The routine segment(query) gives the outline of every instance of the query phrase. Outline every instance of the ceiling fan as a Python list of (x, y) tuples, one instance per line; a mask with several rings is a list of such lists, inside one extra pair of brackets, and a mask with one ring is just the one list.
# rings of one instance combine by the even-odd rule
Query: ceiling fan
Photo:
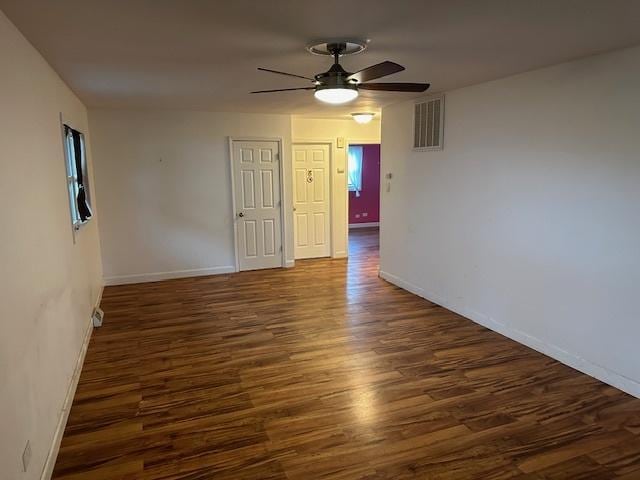
[[(315, 90), (314, 96), (325, 103), (340, 104), (348, 102), (358, 97), (358, 90), (405, 92), (425, 92), (431, 84), (425, 83), (364, 83), (369, 81), (390, 75), (405, 70), (403, 66), (393, 62), (387, 61), (374, 65), (353, 73), (347, 72), (339, 63), (340, 55), (351, 53), (347, 50), (348, 44), (344, 42), (324, 43), (325, 55), (332, 55), (335, 61), (328, 71), (315, 75), (314, 78), (259, 67), (258, 70), (308, 80), (312, 82), (314, 86), (280, 89), (252, 91), (251, 94), (301, 90)], [(317, 53), (313, 49), (311, 53)]]

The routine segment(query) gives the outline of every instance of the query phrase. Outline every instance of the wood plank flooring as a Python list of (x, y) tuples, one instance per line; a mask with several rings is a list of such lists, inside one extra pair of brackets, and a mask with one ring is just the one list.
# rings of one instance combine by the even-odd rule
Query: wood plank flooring
[(363, 230), (352, 234), (349, 261), (326, 259), (299, 261), (294, 269), (261, 271), (106, 288), (104, 295), (105, 324), (93, 334), (55, 469), (54, 479), (156, 479), (221, 480), (366, 479), (640, 479), (640, 401), (377, 278), (377, 231)]

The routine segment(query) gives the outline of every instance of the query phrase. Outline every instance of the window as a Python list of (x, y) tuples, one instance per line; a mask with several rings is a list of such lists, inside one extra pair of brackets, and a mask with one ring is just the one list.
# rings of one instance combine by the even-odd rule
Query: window
[(349, 146), (348, 153), (348, 190), (356, 193), (356, 196), (359, 196), (362, 189), (362, 177), (363, 155), (363, 146)]
[(86, 163), (84, 135), (65, 124), (64, 126), (64, 146), (66, 162), (67, 180), (67, 184), (69, 199), (72, 224), (76, 228), (85, 223), (92, 217), (92, 213), (90, 205), (90, 201)]

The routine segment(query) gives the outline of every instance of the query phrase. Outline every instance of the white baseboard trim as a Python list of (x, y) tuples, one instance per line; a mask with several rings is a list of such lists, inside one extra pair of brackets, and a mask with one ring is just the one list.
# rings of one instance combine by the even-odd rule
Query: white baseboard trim
[(153, 282), (172, 279), (223, 274), (236, 272), (235, 266), (223, 266), (216, 267), (165, 272), (139, 274), (105, 277), (105, 285), (119, 285), (139, 283)]
[(438, 295), (427, 291), (390, 273), (380, 270), (379, 276), (393, 284), (427, 300), (442, 306), (510, 339), (525, 345), (566, 365), (640, 399), (640, 382), (634, 380), (583, 358), (552, 344), (547, 343), (522, 331), (501, 323), (485, 315), (468, 308), (455, 305)]
[(101, 303), (102, 298), (104, 291), (105, 284), (104, 286), (104, 283), (101, 287), (94, 305), (94, 309), (99, 307)]
[[(89, 318), (89, 323), (85, 333), (82, 345), (65, 398), (54, 433), (53, 439), (45, 462), (41, 476), (41, 480), (50, 480), (52, 476), (60, 446), (71, 408), (90, 341), (93, 330), (92, 318)], [(104, 289), (104, 285), (98, 295), (94, 307), (99, 307), (100, 305)]]
[(285, 268), (291, 268), (295, 266), (295, 260), (285, 260)]
[(349, 224), (349, 229), (365, 228), (370, 227), (379, 227), (379, 222), (369, 222), (365, 223), (361, 223)]

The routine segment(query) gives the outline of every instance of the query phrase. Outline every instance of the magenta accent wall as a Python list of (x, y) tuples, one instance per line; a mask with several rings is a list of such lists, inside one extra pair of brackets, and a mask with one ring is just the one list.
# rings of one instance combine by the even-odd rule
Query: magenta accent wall
[[(349, 192), (349, 224), (375, 222), (379, 222), (380, 200), (380, 144), (363, 145), (363, 167), (362, 190), (360, 193), (360, 197), (356, 197), (355, 192)], [(367, 213), (366, 217), (361, 214)], [(355, 218), (357, 214), (360, 218)]]

